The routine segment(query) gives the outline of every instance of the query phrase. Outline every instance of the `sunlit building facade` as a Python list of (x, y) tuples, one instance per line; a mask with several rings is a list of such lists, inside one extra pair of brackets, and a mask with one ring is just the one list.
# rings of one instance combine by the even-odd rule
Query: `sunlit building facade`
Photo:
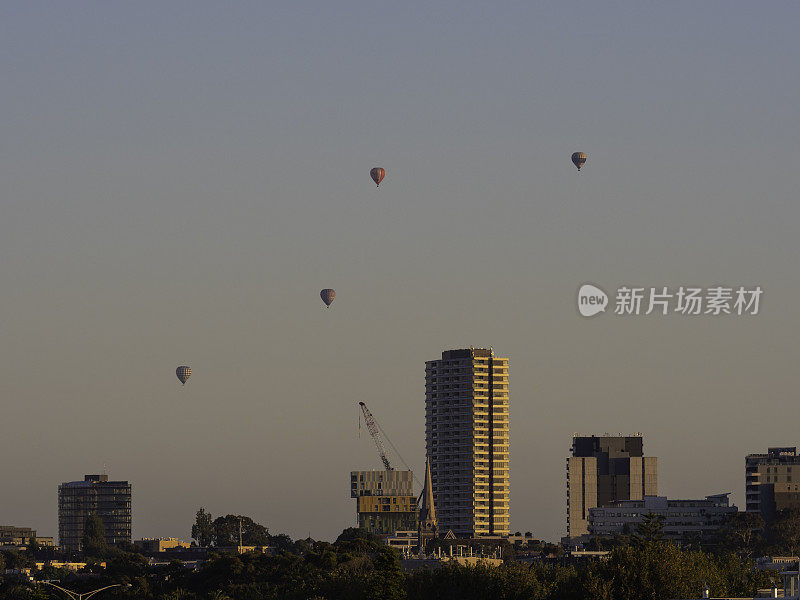
[(379, 535), (388, 535), (400, 530), (411, 530), (417, 527), (416, 498), (413, 494), (413, 472), (408, 470), (384, 470), (382, 471), (351, 471), (351, 497), (356, 499), (356, 507), (358, 527)]
[(509, 402), (508, 358), (496, 357), (492, 349), (472, 348), (444, 351), (440, 360), (426, 361), (426, 453), (430, 460), (431, 478), (439, 531), (444, 534), (451, 530), (458, 537), (502, 536), (510, 533)]

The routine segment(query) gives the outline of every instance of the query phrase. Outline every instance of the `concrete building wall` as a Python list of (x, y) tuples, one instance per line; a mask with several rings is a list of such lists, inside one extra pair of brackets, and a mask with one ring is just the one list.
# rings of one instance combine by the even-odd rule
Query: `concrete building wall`
[(597, 505), (598, 482), (597, 477), (597, 459), (593, 457), (569, 457), (567, 461), (567, 537), (576, 537), (588, 533), (588, 509)]
[(750, 454), (745, 457), (746, 511), (760, 514), (768, 524), (774, 521), (777, 511), (784, 507), (792, 506), (798, 500), (792, 496), (796, 493), (793, 487), (800, 482), (800, 458), (797, 454), (795, 447), (772, 447), (764, 454)]
[(656, 496), (658, 492), (657, 457), (643, 457), (643, 445), (641, 434), (632, 436), (575, 436), (571, 447), (573, 456), (567, 459), (567, 538), (573, 538), (589, 533), (588, 509), (625, 500), (640, 500), (646, 496)]
[(776, 512), (783, 510), (800, 508), (800, 484), (796, 483), (782, 482), (784, 483), (776, 483), (772, 484)]

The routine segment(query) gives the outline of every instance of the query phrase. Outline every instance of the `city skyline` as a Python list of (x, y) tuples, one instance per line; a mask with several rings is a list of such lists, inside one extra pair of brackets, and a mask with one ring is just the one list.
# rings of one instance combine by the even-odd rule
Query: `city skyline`
[[(4, 456), (0, 522), (31, 527), (44, 536), (57, 536), (57, 484), (81, 474), (103, 472), (133, 483), (133, 537), (187, 536), (196, 510), (249, 515), (272, 530), (331, 540), (354, 518), (348, 473), (381, 468), (368, 436), (357, 437), (358, 401), (366, 402), (417, 475), (425, 471), (424, 361), (446, 348), (492, 347), (511, 362), (511, 528), (553, 540), (564, 535), (565, 458), (573, 432), (642, 432), (659, 464), (659, 494), (683, 499), (732, 490), (731, 502), (745, 507), (743, 456), (771, 447), (798, 446), (793, 416), (798, 242), (798, 155), (796, 33), (800, 5), (783, 1), (765, 6), (742, 2), (595, 5), (447, 2), (429, 6), (305, 3), (223, 6), (210, 2), (57, 5), (15, 1), (0, 6), (0, 71), (5, 82), (0, 157), (0, 274), (3, 284), (0, 357)], [(585, 282), (602, 288), (740, 285), (764, 290), (757, 316), (580, 316), (574, 295)], [(183, 388), (174, 375), (179, 364), (192, 368)], [(326, 309), (318, 292), (335, 288), (336, 300)], [(577, 151), (589, 157), (578, 173), (570, 157)], [(378, 165), (386, 171), (378, 189), (369, 172)]]

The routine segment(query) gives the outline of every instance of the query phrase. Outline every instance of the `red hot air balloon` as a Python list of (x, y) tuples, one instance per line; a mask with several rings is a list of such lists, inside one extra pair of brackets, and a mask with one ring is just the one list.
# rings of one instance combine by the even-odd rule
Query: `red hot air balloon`
[(191, 368), (187, 366), (179, 366), (176, 370), (176, 375), (181, 382), (184, 386), (186, 382), (191, 375)]
[(374, 167), (376, 168), (371, 169), (370, 174), (371, 177), (376, 184), (378, 187), (385, 176), (385, 169), (378, 167)]
[(587, 155), (582, 152), (574, 152), (571, 157), (572, 161), (579, 171), (585, 163), (587, 159)]
[(331, 289), (324, 289), (320, 291), (320, 296), (322, 300), (326, 305), (326, 307), (329, 307), (335, 298), (335, 290)]

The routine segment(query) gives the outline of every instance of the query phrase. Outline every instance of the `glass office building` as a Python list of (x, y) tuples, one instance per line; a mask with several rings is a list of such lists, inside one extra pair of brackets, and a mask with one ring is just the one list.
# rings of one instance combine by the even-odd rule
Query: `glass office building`
[(100, 517), (104, 525), (106, 542), (110, 546), (131, 541), (131, 484), (126, 481), (109, 481), (107, 475), (86, 475), (83, 481), (61, 483), (58, 490), (59, 528), (59, 545), (66, 550), (81, 550), (85, 522), (89, 516), (95, 514)]

